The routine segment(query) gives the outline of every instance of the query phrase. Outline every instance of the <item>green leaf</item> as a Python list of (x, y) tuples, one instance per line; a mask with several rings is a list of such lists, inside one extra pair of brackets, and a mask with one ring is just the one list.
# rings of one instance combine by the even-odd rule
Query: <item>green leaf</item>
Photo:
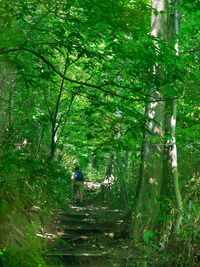
[(149, 243), (155, 236), (155, 232), (151, 230), (146, 230), (144, 233), (143, 238), (144, 242)]

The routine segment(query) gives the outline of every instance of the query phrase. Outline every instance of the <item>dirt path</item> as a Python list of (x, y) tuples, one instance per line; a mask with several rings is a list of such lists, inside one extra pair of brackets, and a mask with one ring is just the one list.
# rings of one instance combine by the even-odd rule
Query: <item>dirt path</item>
[(86, 197), (82, 205), (76, 204), (72, 204), (65, 210), (59, 213), (57, 217), (59, 237), (56, 241), (55, 239), (48, 255), (52, 262), (58, 267), (64, 266), (73, 267), (83, 266), (87, 267), (94, 266), (98, 267), (121, 266), (134, 266), (128, 264), (132, 256), (126, 239), (122, 238), (124, 229), (125, 229), (124, 215), (121, 210), (111, 209), (105, 201), (97, 202), (99, 191), (98, 189), (87, 188)]

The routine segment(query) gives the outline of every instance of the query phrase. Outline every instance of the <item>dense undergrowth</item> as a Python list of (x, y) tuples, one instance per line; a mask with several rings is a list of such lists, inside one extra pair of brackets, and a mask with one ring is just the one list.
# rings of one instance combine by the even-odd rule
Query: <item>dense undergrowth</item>
[(26, 267), (41, 266), (47, 266), (44, 259), (45, 255), (45, 243), (43, 237), (45, 227), (51, 219), (54, 210), (68, 204), (69, 198), (69, 187), (66, 186), (66, 177), (68, 177), (67, 171), (63, 168), (59, 162), (50, 162), (40, 158), (34, 158), (30, 156), (30, 150), (26, 148), (12, 150), (8, 147), (4, 147), (1, 157), (0, 180), (1, 185), (0, 198), (0, 216), (1, 220), (0, 227), (0, 266), (11, 267), (17, 267), (22, 266)]
[[(164, 267), (175, 266), (179, 267), (183, 266), (198, 266), (200, 261), (200, 226), (199, 228), (200, 214), (199, 210), (200, 204), (199, 186), (200, 182), (198, 177), (191, 179), (187, 178), (188, 182), (182, 187), (184, 201), (183, 209), (180, 213), (174, 209), (171, 202), (171, 213), (159, 218), (158, 224), (156, 229), (151, 231), (145, 231), (142, 238), (143, 241), (135, 240), (133, 236), (130, 236), (128, 230), (130, 226), (130, 217), (133, 211), (132, 209), (134, 204), (135, 184), (130, 182), (126, 184), (127, 188), (127, 192), (126, 193), (129, 199), (129, 203), (128, 207), (122, 200), (124, 199), (124, 192), (120, 188), (120, 182), (117, 176), (113, 186), (102, 186), (101, 198), (106, 199), (113, 208), (124, 210), (126, 214), (127, 226), (124, 230), (123, 237), (128, 238), (133, 251), (133, 257), (129, 260), (129, 264), (132, 260), (133, 266), (155, 266)], [(168, 206), (161, 207), (169, 212)]]
[(142, 262), (147, 264), (143, 266), (154, 266), (165, 267), (172, 266), (183, 267), (188, 266), (195, 267), (200, 265), (200, 229), (199, 224), (200, 214), (199, 209), (200, 205), (199, 186), (199, 178), (191, 179), (185, 186), (183, 211), (180, 213), (176, 210), (172, 209), (171, 214), (165, 218), (161, 218), (158, 227), (153, 231), (145, 231), (143, 237), (143, 242), (136, 242), (132, 243), (133, 247), (138, 252), (138, 262), (142, 263)]

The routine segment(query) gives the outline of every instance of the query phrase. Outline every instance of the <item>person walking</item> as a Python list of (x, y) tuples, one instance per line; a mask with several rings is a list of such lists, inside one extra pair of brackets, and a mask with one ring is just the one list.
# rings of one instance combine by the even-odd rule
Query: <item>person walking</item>
[(83, 203), (83, 199), (84, 183), (84, 176), (82, 172), (78, 166), (76, 168), (75, 166), (74, 179), (73, 193), (74, 193), (75, 200), (80, 200), (81, 203)]

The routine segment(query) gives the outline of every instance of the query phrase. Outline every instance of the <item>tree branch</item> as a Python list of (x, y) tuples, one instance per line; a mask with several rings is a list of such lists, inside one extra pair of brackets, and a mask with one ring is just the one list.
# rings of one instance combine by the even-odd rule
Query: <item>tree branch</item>
[[(30, 48), (21, 47), (17, 47), (19, 48), (15, 48), (6, 50), (1, 49), (0, 52), (0, 54), (6, 54), (10, 53), (21, 52), (26, 51), (31, 53), (42, 60), (46, 65), (50, 68), (58, 75), (63, 79), (69, 82), (88, 87), (89, 88), (93, 88), (103, 92), (109, 95), (114, 97), (118, 97), (125, 100), (133, 102), (143, 102), (150, 103), (155, 102), (170, 101), (176, 99), (181, 99), (185, 97), (175, 97), (169, 98), (153, 99), (147, 100), (147, 98), (148, 97), (141, 98), (136, 98), (124, 96), (116, 93), (112, 91), (108, 91), (104, 89), (103, 88), (103, 87), (108, 86), (117, 86), (115, 83), (109, 82), (103, 84), (98, 86), (98, 85), (87, 83), (88, 82), (77, 81), (73, 79), (67, 77), (55, 66), (43, 55), (36, 51)], [(147, 96), (149, 97), (153, 97), (151, 96)]]

